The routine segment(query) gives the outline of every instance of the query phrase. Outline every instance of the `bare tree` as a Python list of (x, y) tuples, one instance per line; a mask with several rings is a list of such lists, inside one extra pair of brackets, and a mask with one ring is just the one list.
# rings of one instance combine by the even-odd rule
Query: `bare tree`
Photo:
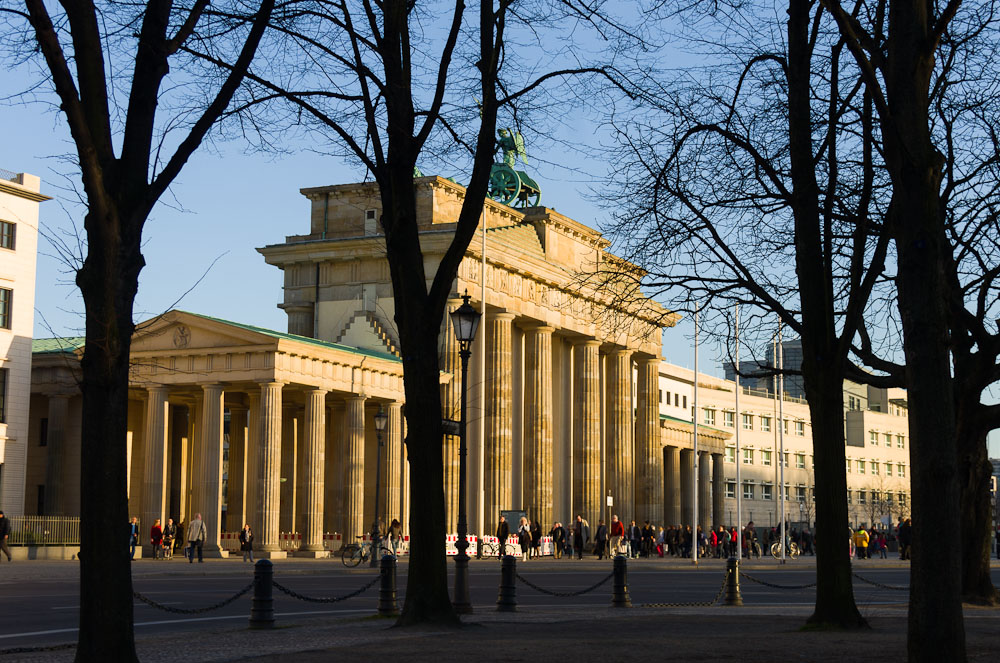
[[(134, 299), (144, 261), (141, 250), (142, 230), (148, 215), (229, 104), (261, 42), (273, 7), (273, 0), (251, 7), (240, 28), (206, 17), (207, 0), (179, 6), (167, 0), (100, 9), (88, 1), (63, 2), (59, 15), (50, 15), (50, 5), (39, 0), (25, 0), (26, 11), (3, 7), (40, 54), (72, 135), (86, 199), (86, 256), (75, 277), (86, 308), (86, 344), (82, 362), (82, 394), (80, 627), (76, 661), (134, 661), (133, 598), (127, 541), (126, 438), (128, 375)], [(195, 38), (233, 63), (232, 71), (220, 79), (208, 74), (196, 93), (185, 77), (206, 74), (183, 69), (192, 62), (178, 55), (182, 46)], [(185, 74), (171, 78), (171, 67)], [(169, 129), (184, 128), (179, 136)]]

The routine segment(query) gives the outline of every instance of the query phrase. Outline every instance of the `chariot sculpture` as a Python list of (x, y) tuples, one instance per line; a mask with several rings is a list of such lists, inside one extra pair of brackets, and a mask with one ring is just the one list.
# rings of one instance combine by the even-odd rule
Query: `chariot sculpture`
[(491, 169), (488, 194), (494, 200), (505, 205), (525, 207), (538, 206), (540, 198), (540, 187), (532, 178), (523, 171), (514, 169), (518, 157), (527, 166), (527, 156), (522, 135), (512, 129), (500, 129), (498, 132), (497, 149), (502, 150), (502, 161), (495, 162)]

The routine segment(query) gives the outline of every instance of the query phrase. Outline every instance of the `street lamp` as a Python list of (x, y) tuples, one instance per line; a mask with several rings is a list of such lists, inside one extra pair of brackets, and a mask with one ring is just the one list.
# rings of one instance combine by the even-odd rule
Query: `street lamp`
[(383, 433), (387, 425), (388, 417), (383, 405), (380, 405), (379, 410), (374, 417), (377, 440), (376, 471), (375, 484), (375, 496), (374, 517), (371, 535), (372, 549), (370, 564), (371, 567), (376, 567), (378, 561), (380, 546), (379, 508), (380, 504), (380, 478), (381, 456), (383, 444)]
[(469, 597), (467, 539), (466, 486), (466, 418), (468, 363), (471, 353), (471, 346), (478, 328), (481, 316), (469, 303), (470, 298), (466, 291), (461, 306), (450, 313), (455, 335), (459, 345), (462, 373), (459, 437), (460, 445), (459, 502), (457, 554), (455, 560), (456, 570), (453, 607), (457, 613), (468, 614), (473, 612)]

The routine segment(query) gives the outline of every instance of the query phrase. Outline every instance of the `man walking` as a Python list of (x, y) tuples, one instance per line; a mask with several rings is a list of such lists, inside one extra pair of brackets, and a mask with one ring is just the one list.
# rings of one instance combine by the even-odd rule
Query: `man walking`
[(134, 555), (138, 540), (139, 532), (138, 521), (137, 517), (132, 517), (129, 524), (130, 559), (134, 560)]
[[(575, 522), (573, 534), (573, 545), (578, 559), (582, 560), (584, 545), (589, 541), (589, 532), (585, 530), (585, 522), (582, 518), (582, 516), (578, 514)], [(589, 526), (586, 529), (589, 530)]]
[(207, 537), (207, 528), (200, 513), (197, 513), (189, 525), (187, 534), (189, 563), (193, 563), (195, 548), (197, 548), (197, 554), (199, 563), (203, 563), (203, 546), (204, 542)]
[(555, 559), (561, 559), (566, 536), (565, 531), (560, 522), (555, 522), (553, 527), (549, 534), (553, 541), (554, 553)]
[(617, 515), (613, 515), (610, 530), (610, 555), (612, 558), (618, 554), (619, 554), (622, 540), (624, 536), (624, 525), (619, 519)]
[(498, 541), (498, 559), (502, 560), (506, 552), (506, 545), (509, 534), (509, 527), (503, 515), (501, 514), (496, 532), (496, 537)]
[(6, 555), (8, 562), (12, 562), (12, 558), (10, 550), (8, 546), (8, 540), (11, 529), (10, 520), (5, 516), (3, 511), (0, 511), (0, 552)]
[(603, 520), (600, 520), (595, 535), (595, 552), (598, 559), (603, 559), (607, 540), (607, 529)]

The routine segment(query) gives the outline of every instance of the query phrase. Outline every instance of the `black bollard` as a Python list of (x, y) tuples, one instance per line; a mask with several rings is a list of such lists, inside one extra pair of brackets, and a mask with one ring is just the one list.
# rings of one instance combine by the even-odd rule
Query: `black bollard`
[(725, 605), (734, 606), (742, 606), (743, 604), (739, 584), (739, 560), (734, 557), (730, 557), (727, 561), (727, 576), (725, 600)]
[(624, 608), (631, 607), (631, 603), (627, 585), (627, 558), (623, 555), (618, 555), (614, 558), (613, 575), (613, 586), (612, 607)]
[(256, 562), (254, 569), (254, 583), (252, 603), (249, 621), (249, 629), (268, 629), (273, 628), (275, 623), (273, 603), (273, 565), (268, 559), (262, 559)]
[(378, 604), (377, 610), (379, 615), (386, 616), (390, 616), (398, 614), (396, 591), (396, 580), (397, 562), (394, 556), (387, 554), (381, 558), (380, 571), (380, 584)]
[(501, 577), (497, 602), (497, 611), (506, 612), (514, 612), (517, 610), (516, 591), (516, 558), (510, 555), (506, 555), (502, 558)]

